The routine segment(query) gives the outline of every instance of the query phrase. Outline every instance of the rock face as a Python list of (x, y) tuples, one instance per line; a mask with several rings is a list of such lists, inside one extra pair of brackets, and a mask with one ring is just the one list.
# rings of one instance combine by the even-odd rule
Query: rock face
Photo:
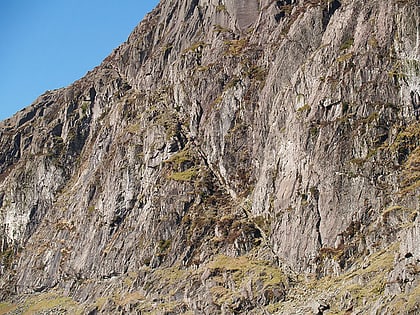
[(133, 314), (319, 314), (331, 312), (351, 314), (414, 314), (420, 310), (420, 232), (419, 203), (420, 171), (419, 126), (420, 90), (420, 6), (417, 0), (369, 1), (322, 1), (165, 0), (143, 20), (126, 41), (90, 73), (67, 88), (46, 92), (27, 108), (0, 124), (0, 277), (1, 294), (0, 313), (50, 312)]

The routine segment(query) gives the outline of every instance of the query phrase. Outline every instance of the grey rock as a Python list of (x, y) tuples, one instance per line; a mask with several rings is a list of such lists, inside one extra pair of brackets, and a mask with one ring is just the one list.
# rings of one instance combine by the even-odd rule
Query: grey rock
[(0, 298), (20, 307), (37, 297), (53, 293), (72, 298), (76, 306), (60, 301), (57, 311), (79, 307), (82, 312), (179, 314), (254, 313), (305, 314), (313, 310), (312, 302), (325, 299), (333, 312), (350, 310), (366, 314), (394, 313), (402, 299), (409, 301), (400, 312), (415, 312), (419, 281), (420, 239), (418, 173), (420, 127), (418, 123), (419, 63), (418, 27), (420, 18), (417, 1), (296, 1), (173, 0), (163, 1), (136, 27), (126, 42), (83, 78), (62, 89), (46, 92), (20, 113), (0, 123)]

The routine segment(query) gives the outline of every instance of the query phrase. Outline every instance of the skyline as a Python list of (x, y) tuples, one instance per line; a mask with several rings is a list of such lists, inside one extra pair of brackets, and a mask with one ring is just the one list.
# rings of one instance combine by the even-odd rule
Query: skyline
[(80, 0), (64, 1), (46, 0), (42, 2), (34, 2), (27, 0), (18, 0), (0, 5), (0, 39), (3, 44), (0, 54), (0, 115), (0, 121), (10, 117), (20, 110), (30, 105), (39, 96), (48, 90), (53, 90), (64, 87), (81, 78), (89, 71), (100, 64), (113, 50), (126, 41), (133, 28), (158, 4), (157, 0), (138, 1), (132, 0), (125, 0), (117, 2), (110, 0), (96, 0), (84, 1)]

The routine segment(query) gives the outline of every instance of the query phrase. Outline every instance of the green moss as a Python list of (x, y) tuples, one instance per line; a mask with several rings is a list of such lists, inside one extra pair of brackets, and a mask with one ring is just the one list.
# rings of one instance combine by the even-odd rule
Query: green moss
[(139, 122), (134, 122), (136, 123), (133, 123), (127, 126), (126, 131), (131, 134), (138, 134), (141, 130), (141, 126)]
[(153, 315), (170, 314), (179, 314), (181, 308), (182, 309), (184, 305), (185, 307), (184, 303), (175, 301), (165, 301), (167, 302), (154, 303), (150, 306), (153, 309), (148, 312), (140, 313), (143, 314)]
[(400, 228), (407, 227), (411, 226), (413, 223), (413, 221), (418, 214), (416, 210), (411, 208), (403, 207), (398, 205), (394, 205), (389, 207), (384, 210), (382, 214), (383, 221), (386, 225), (388, 222), (391, 216), (395, 219), (393, 220), (398, 220)]
[(398, 205), (393, 205), (395, 206), (391, 206), (385, 209), (382, 214), (383, 217), (387, 217), (392, 213), (398, 211), (400, 211), (404, 209), (403, 207)]
[(10, 248), (2, 252), (0, 252), (0, 261), (3, 266), (7, 269), (11, 267), (13, 262), (14, 257), (14, 253), (13, 249)]
[(319, 133), (319, 126), (313, 125), (315, 126), (311, 126), (309, 129), (309, 133), (311, 137), (316, 137)]
[(168, 251), (171, 245), (171, 240), (160, 240), (158, 244), (158, 248), (161, 253)]
[(391, 150), (396, 151), (400, 149), (406, 149), (411, 151), (412, 150), (416, 148), (420, 143), (420, 124), (415, 123), (410, 125), (406, 127), (403, 131), (399, 132), (395, 140), (391, 146)]
[(165, 161), (163, 162), (171, 164), (176, 168), (182, 167), (186, 162), (192, 162), (194, 159), (192, 151), (188, 148), (184, 148), (184, 149), (178, 152)]
[(25, 310), (22, 315), (36, 314), (51, 310), (60, 309), (66, 310), (66, 312), (73, 314), (82, 314), (82, 312), (78, 305), (71, 298), (58, 295), (54, 293), (48, 293), (28, 299), (25, 303)]
[(17, 306), (13, 304), (6, 302), (0, 302), (0, 315), (4, 315), (9, 314), (16, 310), (17, 308)]
[(418, 77), (420, 74), (420, 63), (418, 60), (414, 59), (399, 59), (394, 63), (392, 67), (389, 71), (388, 74), (391, 78), (393, 78), (395, 83), (398, 84), (408, 79)]
[(298, 108), (297, 111), (298, 113), (302, 113), (308, 111), (312, 110), (311, 109), (311, 106), (308, 104), (307, 104), (303, 105), (304, 106)]
[[(139, 291), (136, 291), (129, 293), (122, 296), (116, 301), (118, 305), (124, 306), (125, 305), (130, 304), (134, 302), (141, 301), (145, 300), (145, 296), (140, 292)], [(131, 284), (127, 285), (125, 286), (131, 286)]]
[(270, 220), (266, 219), (264, 216), (260, 215), (253, 218), (253, 221), (259, 229), (261, 229), (265, 234), (269, 234), (271, 228), (271, 224)]
[(407, 300), (407, 304), (405, 306), (405, 310), (408, 312), (414, 311), (418, 311), (419, 310), (420, 300), (420, 284), (418, 284), (416, 288), (411, 292), (410, 292)]
[(124, 284), (126, 287), (130, 287), (134, 282), (137, 278), (138, 277), (138, 273), (136, 272), (130, 271), (132, 272), (128, 272), (124, 279)]
[(339, 49), (341, 50), (345, 50), (348, 49), (353, 46), (354, 42), (354, 38), (348, 38), (348, 39), (344, 41), (341, 45)]
[(164, 54), (171, 51), (173, 47), (173, 45), (166, 45), (161, 48), (161, 52)]
[(367, 161), (367, 159), (365, 158), (354, 158), (350, 160), (349, 159), (349, 163), (353, 164), (359, 167), (362, 167)]
[(163, 111), (158, 114), (154, 120), (154, 122), (156, 125), (164, 127), (166, 131), (166, 138), (168, 139), (176, 134), (179, 128), (179, 124), (177, 115), (173, 112), (167, 111)]
[(215, 99), (214, 100), (211, 105), (211, 107), (215, 106), (219, 104), (223, 101), (223, 97), (224, 96), (220, 95)]
[(248, 44), (248, 39), (244, 38), (241, 39), (225, 41), (225, 46), (226, 44), (227, 48), (226, 54), (228, 55), (235, 56), (239, 56)]
[[(172, 267), (168, 268), (162, 268), (156, 271), (156, 274), (159, 280), (168, 285), (178, 284), (180, 283), (191, 275), (187, 270), (183, 269), (176, 265)], [(146, 288), (145, 289), (147, 292)]]
[(372, 113), (368, 116), (360, 120), (360, 123), (365, 124), (369, 124), (373, 122), (378, 119), (379, 115), (378, 112), (374, 112)]
[[(230, 305), (235, 299), (235, 297), (241, 297), (244, 286), (252, 286), (254, 296), (259, 296), (264, 292), (274, 289), (283, 290), (287, 283), (287, 279), (279, 268), (272, 266), (270, 262), (256, 259), (250, 256), (245, 256), (233, 257), (222, 255), (217, 255), (212, 261), (207, 264), (206, 268), (211, 269), (211, 281), (216, 284), (212, 287), (211, 292), (214, 301), (219, 305), (225, 304)], [(233, 283), (227, 287), (226, 283)]]
[(283, 309), (284, 305), (284, 302), (276, 302), (278, 303), (273, 303), (268, 305), (266, 308), (269, 314), (273, 314)]
[(353, 53), (347, 53), (343, 55), (342, 55), (336, 59), (338, 63), (339, 62), (344, 62), (352, 58), (353, 57)]
[(377, 39), (373, 36), (369, 38), (368, 43), (372, 48), (378, 48), (379, 46)]
[(402, 174), (402, 180), (401, 184), (402, 188), (403, 188), (401, 192), (405, 194), (413, 192), (420, 188), (420, 147), (417, 147), (409, 156), (403, 167), (404, 167)]
[(280, 285), (286, 281), (286, 278), (281, 270), (273, 266), (267, 261), (254, 259), (247, 256), (232, 257), (223, 255), (217, 255), (215, 259), (208, 264), (208, 268), (215, 270), (222, 270), (230, 272), (237, 285), (239, 286), (243, 283), (249, 280), (254, 281), (258, 280), (263, 282), (264, 287)]
[[(362, 257), (354, 265), (349, 271), (337, 277), (328, 276), (320, 279), (314, 279), (306, 282), (300, 283), (299, 286), (304, 288), (305, 292), (314, 290), (319, 294), (323, 294), (326, 292), (334, 292), (334, 296), (330, 302), (331, 309), (329, 314), (344, 314), (342, 308), (343, 300), (352, 301), (353, 308), (353, 312), (364, 313), (363, 310), (377, 302), (383, 296), (389, 274), (393, 268), (395, 255), (398, 250), (399, 244), (395, 243), (390, 246), (371, 255)], [(339, 249), (324, 249), (324, 254), (332, 257), (341, 255)]]
[(83, 117), (84, 116), (86, 115), (90, 105), (90, 102), (88, 101), (83, 101), (81, 107)]
[(181, 172), (173, 172), (167, 177), (170, 179), (177, 181), (192, 181), (196, 179), (198, 175), (199, 171), (199, 168), (197, 167), (193, 167), (191, 168)]
[(324, 247), (320, 249), (319, 254), (321, 259), (327, 259), (325, 258), (333, 259), (337, 261), (339, 261), (341, 257), (344, 253), (344, 248), (336, 248), (328, 247)]
[(199, 66), (195, 69), (197, 69), (197, 71), (204, 72), (209, 70), (210, 66), (208, 65), (204, 66)]
[(183, 52), (183, 54), (190, 52), (200, 53), (203, 48), (207, 46), (207, 44), (201, 41), (193, 43), (190, 47), (186, 48)]
[(217, 285), (210, 288), (210, 292), (212, 296), (214, 301), (216, 301), (217, 304), (222, 305), (229, 302), (233, 297), (234, 296), (233, 292), (229, 289), (222, 286)]
[(219, 12), (226, 12), (227, 10), (225, 5), (217, 5), (216, 7), (216, 11)]
[(233, 88), (241, 81), (239, 77), (235, 76), (225, 85), (224, 90), (225, 91), (226, 91), (232, 88)]
[(251, 65), (253, 66), (246, 67), (243, 72), (243, 76), (244, 75), (248, 77), (252, 80), (258, 81), (262, 82), (265, 81), (267, 74), (267, 70), (260, 66), (256, 65)]

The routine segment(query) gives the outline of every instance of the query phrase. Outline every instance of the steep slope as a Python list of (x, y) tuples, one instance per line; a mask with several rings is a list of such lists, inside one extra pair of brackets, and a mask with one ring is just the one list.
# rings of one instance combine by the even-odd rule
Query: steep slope
[(420, 127), (418, 121), (420, 102), (419, 1), (318, 1), (168, 0), (161, 3), (101, 65), (67, 88), (46, 92), (29, 107), (0, 124), (0, 175), (1, 295), (0, 314), (44, 311), (77, 313), (240, 314), (292, 314), (316, 312), (328, 307), (331, 314), (367, 314), (416, 313), (419, 303), (420, 238), (419, 195)]

